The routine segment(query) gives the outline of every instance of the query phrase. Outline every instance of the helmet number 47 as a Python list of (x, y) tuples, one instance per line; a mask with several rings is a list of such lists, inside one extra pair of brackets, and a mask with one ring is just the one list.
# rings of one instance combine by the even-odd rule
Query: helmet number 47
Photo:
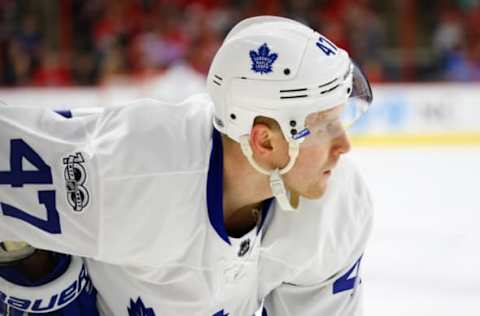
[(322, 50), (327, 56), (334, 55), (336, 55), (336, 52), (338, 49), (334, 44), (327, 39), (321, 36), (320, 36), (317, 42), (316, 41), (316, 46)]

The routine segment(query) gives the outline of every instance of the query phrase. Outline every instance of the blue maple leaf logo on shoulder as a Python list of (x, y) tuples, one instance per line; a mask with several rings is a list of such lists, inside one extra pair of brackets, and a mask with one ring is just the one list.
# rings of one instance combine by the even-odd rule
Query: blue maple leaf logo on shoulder
[(134, 302), (133, 299), (130, 299), (130, 307), (127, 308), (129, 316), (156, 316), (154, 310), (151, 308), (146, 308), (141, 298), (139, 296), (136, 302)]
[(252, 63), (251, 70), (258, 73), (264, 74), (272, 72), (272, 66), (275, 61), (278, 57), (278, 53), (270, 53), (270, 48), (265, 43), (258, 48), (258, 52), (252, 49), (249, 53)]

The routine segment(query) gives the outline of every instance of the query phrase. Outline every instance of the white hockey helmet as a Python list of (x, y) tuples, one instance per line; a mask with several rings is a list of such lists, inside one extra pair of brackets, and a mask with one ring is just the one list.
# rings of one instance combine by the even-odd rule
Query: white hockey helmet
[(327, 110), (342, 104), (348, 106), (346, 112), (351, 120), (357, 119), (368, 107), (372, 100), (372, 94), (368, 81), (357, 66), (352, 62), (345, 50), (337, 47), (325, 37), (299, 22), (285, 18), (270, 16), (260, 16), (243, 20), (230, 31), (214, 58), (210, 68), (207, 80), (207, 89), (215, 105), (215, 113), (214, 124), (216, 129), (239, 142), (241, 136), (249, 134), (255, 118), (261, 116), (272, 118), (278, 122), (287, 141), (301, 142), (305, 133), (305, 124), (307, 116), (312, 113)]
[[(307, 125), (309, 116), (324, 111), (341, 106), (345, 109), (343, 117), (351, 123), (367, 110), (372, 100), (372, 94), (368, 81), (360, 70), (350, 59), (347, 52), (337, 47), (325, 37), (299, 22), (285, 18), (270, 16), (260, 16), (243, 20), (232, 29), (217, 52), (210, 67), (207, 79), (207, 89), (214, 103), (214, 125), (216, 129), (241, 144), (242, 151), (252, 166), (260, 172), (270, 176), (270, 184), (274, 195), (284, 210), (294, 210), (288, 199), (281, 175), (289, 171), (295, 163), (299, 150), (299, 145), (315, 129)], [(278, 122), (285, 137), (289, 143), (290, 162), (280, 170), (265, 170), (254, 161), (248, 138), (255, 119), (260, 116), (270, 118)]]

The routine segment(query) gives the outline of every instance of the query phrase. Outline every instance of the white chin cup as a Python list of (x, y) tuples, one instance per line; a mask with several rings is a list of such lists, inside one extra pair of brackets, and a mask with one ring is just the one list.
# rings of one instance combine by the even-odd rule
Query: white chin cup
[(299, 153), (299, 146), (298, 142), (289, 142), (289, 155), (290, 159), (287, 165), (283, 169), (267, 170), (260, 166), (254, 159), (249, 140), (249, 135), (244, 135), (240, 137), (240, 143), (242, 152), (252, 167), (259, 172), (265, 175), (268, 175), (270, 179), (270, 185), (273, 196), (275, 197), (280, 205), (282, 210), (287, 211), (297, 211), (296, 207), (292, 206), (289, 200), (288, 194), (281, 176), (291, 170), (294, 165)]

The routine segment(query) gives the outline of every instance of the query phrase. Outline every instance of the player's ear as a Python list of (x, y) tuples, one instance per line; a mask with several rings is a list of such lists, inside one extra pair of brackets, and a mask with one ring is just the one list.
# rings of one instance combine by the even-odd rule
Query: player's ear
[(250, 142), (252, 150), (257, 157), (263, 157), (271, 153), (273, 149), (272, 138), (272, 131), (268, 124), (264, 122), (256, 122), (252, 128), (250, 135)]
[(276, 121), (272, 119), (264, 117), (257, 117), (252, 128), (250, 135), (250, 143), (254, 156), (257, 161), (267, 163), (272, 168), (277, 168), (277, 165), (283, 161), (286, 154), (288, 159), (288, 144), (283, 135), (280, 127)]

